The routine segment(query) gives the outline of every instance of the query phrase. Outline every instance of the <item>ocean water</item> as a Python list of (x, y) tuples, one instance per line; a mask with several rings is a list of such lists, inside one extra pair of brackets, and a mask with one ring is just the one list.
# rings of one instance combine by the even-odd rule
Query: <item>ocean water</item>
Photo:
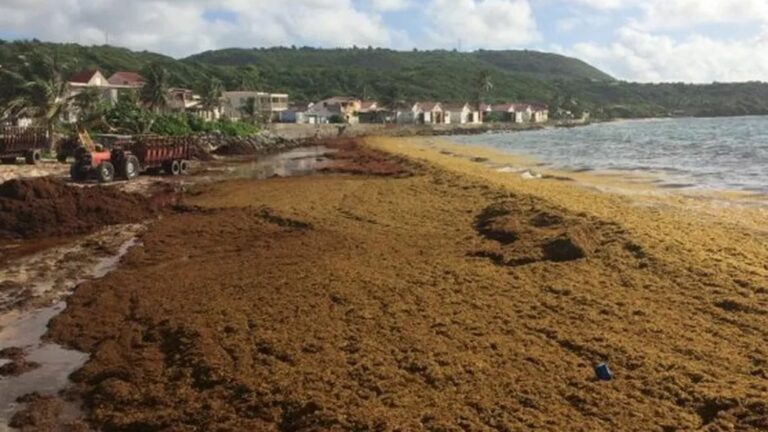
[(733, 190), (768, 193), (768, 117), (692, 118), (621, 121), (568, 129), (551, 128), (539, 131), (454, 137), (455, 141), (462, 144), (488, 146), (512, 153), (531, 157), (545, 165), (561, 170), (642, 172), (658, 178), (659, 186), (675, 188), (702, 188), (718, 190)]

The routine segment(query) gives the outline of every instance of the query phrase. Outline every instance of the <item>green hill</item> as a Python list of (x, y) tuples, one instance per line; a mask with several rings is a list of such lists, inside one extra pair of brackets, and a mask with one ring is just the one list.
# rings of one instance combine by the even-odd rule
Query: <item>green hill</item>
[(206, 52), (189, 57), (185, 61), (225, 66), (255, 65), (267, 68), (351, 68), (373, 71), (399, 72), (425, 67), (443, 68), (444, 72), (455, 71), (461, 69), (485, 69), (508, 73), (525, 74), (548, 79), (560, 78), (564, 79), (613, 80), (609, 75), (579, 60), (559, 55), (532, 51), (489, 51), (483, 50), (469, 53), (450, 51), (397, 51), (375, 48), (334, 49), (326, 50), (303, 47), (297, 48), (242, 49), (237, 48)]
[[(585, 110), (604, 117), (640, 117), (670, 115), (735, 115), (768, 113), (768, 83), (692, 85), (678, 83), (662, 84), (642, 84), (621, 82), (580, 60), (559, 55), (532, 51), (478, 51), (469, 53), (443, 50), (406, 52), (375, 48), (329, 49), (302, 48), (228, 49), (204, 52), (181, 60), (146, 51), (138, 52), (111, 46), (85, 46), (34, 41), (0, 42), (0, 66), (13, 70), (24, 61), (22, 56), (41, 53), (54, 57), (71, 71), (98, 68), (107, 75), (119, 70), (140, 71), (150, 64), (160, 64), (170, 72), (173, 85), (195, 89), (212, 78), (220, 79), (228, 90), (253, 89), (289, 93), (293, 101), (311, 101), (335, 95), (350, 95), (372, 99), (396, 96), (403, 100), (473, 101), (477, 98), (479, 73), (489, 72), (494, 88), (484, 98), (486, 102), (525, 101), (540, 101), (577, 112)], [(14, 89), (2, 88), (0, 94), (12, 93)]]
[(205, 52), (182, 60), (184, 64), (193, 64), (201, 68), (215, 66), (228, 87), (236, 86), (241, 72), (247, 67), (255, 67), (265, 87), (292, 94), (295, 99), (310, 100), (338, 94), (351, 94), (361, 96), (376, 97), (395, 88), (399, 96), (408, 99), (424, 99), (458, 101), (476, 99), (476, 83), (479, 71), (488, 71), (491, 75), (495, 90), (491, 98), (495, 100), (533, 100), (548, 101), (554, 95), (554, 87), (548, 82), (554, 79), (566, 80), (613, 81), (612, 77), (578, 60), (558, 55), (526, 51), (479, 51), (471, 53), (448, 51), (412, 51), (406, 52), (370, 48), (328, 49), (301, 48), (229, 49)]

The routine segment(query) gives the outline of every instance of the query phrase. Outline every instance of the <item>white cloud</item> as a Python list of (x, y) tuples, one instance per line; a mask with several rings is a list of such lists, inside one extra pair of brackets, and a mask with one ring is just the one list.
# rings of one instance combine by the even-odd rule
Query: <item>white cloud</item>
[(610, 9), (617, 9), (624, 6), (628, 4), (627, 0), (574, 0), (574, 2), (580, 4), (588, 6), (597, 9), (605, 10)]
[(391, 11), (395, 11), (407, 9), (413, 6), (412, 0), (370, 0), (371, 7), (375, 10), (385, 12)]
[[(108, 34), (110, 44), (180, 56), (216, 48), (284, 45), (339, 46), (381, 46), (399, 48), (451, 48), (461, 39), (464, 48), (500, 49), (542, 46), (544, 42), (559, 43), (563, 52), (583, 59), (623, 79), (647, 81), (676, 80), (697, 82), (768, 79), (768, 6), (768, 0), (540, 0), (294, 0), (288, 2), (274, 0), (0, 0), (0, 33), (57, 41), (103, 44)], [(569, 39), (599, 32), (619, 25), (611, 42), (583, 42), (569, 46), (567, 41), (557, 41), (557, 31), (567, 33)], [(543, 41), (532, 6), (537, 14), (556, 14), (554, 40)], [(387, 11), (407, 10), (415, 15), (413, 27), (384, 22)], [(711, 24), (729, 24), (728, 28), (740, 27), (740, 40), (711, 29)], [(238, 19), (206, 20), (203, 15), (206, 10), (230, 12)], [(752, 37), (744, 37), (744, 31), (758, 28)]]
[(668, 36), (656, 35), (630, 27), (624, 27), (618, 31), (616, 41), (608, 45), (581, 43), (565, 51), (571, 55), (581, 58), (623, 79), (646, 82), (673, 81), (704, 83), (715, 81), (724, 82), (758, 80), (768, 81), (768, 27), (764, 27), (761, 34), (750, 39), (728, 40), (719, 40), (699, 35), (693, 35), (680, 42)]
[[(0, 4), (0, 27), (3, 31), (17, 33), (48, 40), (97, 44), (104, 43), (108, 34), (110, 43), (136, 49), (154, 50), (179, 56), (224, 46), (307, 45), (333, 47), (337, 46), (366, 45), (386, 46), (391, 44), (393, 35), (376, 13), (358, 10), (351, 0), (292, 0), (289, 5), (281, 1), (267, 0), (144, 0), (124, 1), (120, 0), (3, 0)], [(221, 9), (235, 12), (239, 18), (235, 23), (218, 20), (211, 23), (202, 17), (206, 9)], [(395, 6), (390, 0), (390, 7)]]
[(633, 0), (573, 0), (578, 4), (602, 11), (615, 11), (621, 9), (630, 10), (636, 15), (632, 20), (634, 25), (639, 28), (650, 29), (684, 29), (706, 24), (750, 22), (768, 22), (768, 0), (645, 0), (641, 1)]
[(443, 47), (453, 46), (460, 38), (465, 47), (499, 49), (517, 47), (541, 40), (530, 4), (527, 0), (433, 0), (427, 7), (427, 15), (432, 23), (429, 32), (432, 44)]
[(689, 28), (704, 24), (752, 22), (768, 22), (768, 0), (717, 0), (713, 1), (693, 0), (647, 0), (640, 6), (645, 15), (638, 21), (638, 25), (647, 29), (677, 29)]

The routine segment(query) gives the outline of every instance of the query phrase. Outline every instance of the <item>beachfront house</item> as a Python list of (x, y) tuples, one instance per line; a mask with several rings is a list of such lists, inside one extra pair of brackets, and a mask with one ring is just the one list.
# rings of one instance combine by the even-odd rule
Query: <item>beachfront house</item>
[(442, 105), (438, 102), (416, 102), (410, 106), (410, 108), (406, 110), (400, 110), (396, 112), (396, 119), (398, 123), (409, 124), (443, 124), (450, 123), (450, 117), (446, 117)]
[(304, 115), (306, 122), (310, 124), (317, 124), (340, 123), (344, 121), (340, 105), (332, 104), (331, 105), (320, 103), (312, 103), (308, 108)]
[(233, 91), (229, 92), (224, 92), (222, 96), (223, 103), (222, 105), (223, 115), (234, 120), (239, 120), (243, 118), (242, 109), (247, 103), (250, 98), (254, 98), (258, 109), (264, 119), (268, 121), (278, 120), (281, 112), (288, 110), (289, 106), (289, 96), (285, 94), (260, 92), (256, 91)]
[(493, 111), (493, 105), (491, 104), (481, 103), (479, 106), (480, 123), (485, 123), (486, 121), (487, 116), (491, 114)]
[(381, 123), (386, 122), (388, 117), (386, 109), (379, 106), (378, 102), (374, 101), (362, 101), (358, 112), (359, 122), (368, 124)]
[(492, 106), (490, 113), (486, 117), (488, 121), (497, 122), (510, 122), (517, 123), (517, 116), (519, 113), (520, 106), (516, 106), (519, 104), (507, 103), (502, 104), (497, 104)]
[(454, 124), (480, 124), (480, 114), (475, 106), (474, 108), (467, 103), (455, 103), (453, 104), (443, 104), (443, 108), (447, 119), (449, 119), (449, 123)]
[(288, 109), (279, 113), (279, 122), (284, 123), (311, 124), (317, 123), (317, 118), (309, 115), (308, 111), (314, 105), (311, 103), (294, 103), (289, 105)]
[(355, 124), (359, 123), (358, 113), (360, 112), (363, 102), (359, 99), (354, 97), (344, 96), (335, 96), (315, 103), (316, 111), (320, 113), (326, 111), (330, 113), (330, 122), (337, 122), (351, 124)]
[(541, 123), (548, 121), (548, 110), (545, 105), (537, 105), (525, 103), (507, 103), (503, 104), (498, 104), (493, 106), (488, 117), (489, 121), (508, 122), (521, 124), (530, 122)]
[(537, 123), (546, 123), (549, 119), (549, 110), (547, 105), (542, 103), (533, 103), (529, 105), (531, 112), (530, 117), (530, 121)]

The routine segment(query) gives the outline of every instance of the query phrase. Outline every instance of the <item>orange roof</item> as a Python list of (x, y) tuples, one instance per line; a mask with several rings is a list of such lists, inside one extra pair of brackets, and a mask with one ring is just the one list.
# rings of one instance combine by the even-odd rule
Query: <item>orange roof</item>
[(70, 78), (69, 82), (86, 84), (100, 71), (96, 70), (86, 70), (78, 73), (74, 75)]
[(111, 76), (108, 80), (109, 83), (113, 85), (143, 85), (146, 81), (146, 79), (138, 73), (125, 71), (118, 71)]

